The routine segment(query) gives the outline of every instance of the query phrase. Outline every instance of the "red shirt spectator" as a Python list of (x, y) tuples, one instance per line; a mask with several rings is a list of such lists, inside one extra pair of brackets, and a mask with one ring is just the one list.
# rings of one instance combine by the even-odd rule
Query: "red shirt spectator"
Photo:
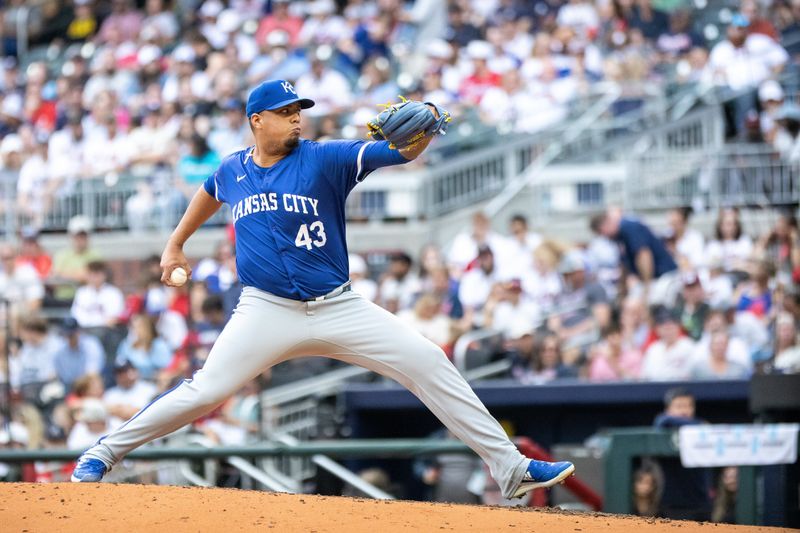
[(302, 19), (289, 14), (289, 4), (288, 0), (277, 0), (273, 2), (273, 13), (262, 19), (256, 32), (256, 42), (260, 45), (266, 42), (267, 35), (275, 30), (282, 30), (288, 33), (290, 46), (294, 46), (297, 42), (298, 36), (304, 23)]

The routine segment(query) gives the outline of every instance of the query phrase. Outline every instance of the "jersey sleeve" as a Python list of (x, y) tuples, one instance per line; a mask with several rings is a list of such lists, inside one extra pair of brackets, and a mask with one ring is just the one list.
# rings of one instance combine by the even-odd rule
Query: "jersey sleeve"
[(331, 141), (320, 144), (326, 168), (334, 169), (337, 183), (344, 185), (348, 193), (370, 173), (378, 168), (406, 163), (408, 160), (400, 154), (398, 150), (389, 148), (389, 143), (385, 141), (363, 141), (359, 140), (349, 141), (343, 140), (339, 141)]
[(207, 177), (203, 184), (205, 191), (219, 202), (227, 203), (226, 184), (227, 180), (226, 178), (232, 171), (231, 166), (232, 162), (238, 157), (239, 152), (235, 152), (224, 158), (215, 171)]

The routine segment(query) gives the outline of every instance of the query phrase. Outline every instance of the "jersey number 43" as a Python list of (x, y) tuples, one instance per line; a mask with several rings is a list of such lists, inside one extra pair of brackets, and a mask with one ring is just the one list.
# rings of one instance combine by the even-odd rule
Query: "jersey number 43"
[[(322, 221), (316, 221), (309, 225), (303, 223), (299, 228), (295, 241), (295, 245), (298, 247), (305, 247), (309, 250), (311, 250), (313, 246), (320, 247), (325, 246), (327, 239)], [(313, 240), (311, 233), (313, 233), (315, 238)]]

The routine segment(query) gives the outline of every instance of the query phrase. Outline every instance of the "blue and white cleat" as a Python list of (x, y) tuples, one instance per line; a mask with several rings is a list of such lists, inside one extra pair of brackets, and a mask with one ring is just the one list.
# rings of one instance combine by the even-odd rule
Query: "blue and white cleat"
[(77, 464), (71, 476), (71, 482), (98, 482), (102, 480), (103, 476), (107, 473), (108, 469), (104, 463), (98, 459), (83, 455), (79, 459)]
[(550, 462), (534, 460), (532, 459), (529, 464), (522, 481), (511, 498), (517, 498), (521, 497), (534, 489), (551, 487), (562, 482), (568, 477), (574, 473), (575, 469), (573, 464), (565, 461), (559, 462)]

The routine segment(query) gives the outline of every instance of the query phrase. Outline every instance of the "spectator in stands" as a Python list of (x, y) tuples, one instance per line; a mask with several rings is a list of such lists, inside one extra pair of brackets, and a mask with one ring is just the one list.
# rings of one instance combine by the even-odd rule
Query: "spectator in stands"
[(492, 47), (488, 42), (481, 40), (476, 40), (469, 43), (466, 48), (467, 55), (472, 62), (472, 73), (463, 79), (459, 88), (459, 94), (463, 103), (467, 105), (478, 105), (483, 97), (490, 88), (495, 87), (500, 87), (502, 79), (501, 75), (491, 70), (489, 66), (489, 61), (492, 57), (493, 52)]
[(15, 361), (10, 361), (9, 366), (12, 373), (12, 386), (16, 387), (30, 383), (44, 383), (55, 377), (54, 357), (59, 345), (58, 339), (50, 334), (46, 319), (36, 315), (28, 315), (21, 320), (19, 333), (22, 343)]
[(198, 134), (194, 134), (191, 139), (190, 144), (190, 152), (180, 158), (177, 169), (181, 181), (179, 182), (184, 194), (188, 197), (193, 196), (199, 186), (207, 177), (215, 172), (220, 163), (220, 156), (213, 150), (208, 145), (205, 138)]
[(633, 513), (635, 516), (650, 517), (661, 517), (660, 506), (664, 483), (662, 473), (656, 464), (647, 464), (636, 470), (633, 477)]
[[(664, 489), (662, 499), (662, 513), (665, 518), (697, 520), (709, 520), (711, 511), (710, 484), (707, 469), (693, 468), (683, 468), (679, 458), (660, 458), (659, 463), (664, 475)], [(672, 429), (676, 430), (682, 426), (704, 423), (695, 416), (695, 403), (694, 396), (684, 388), (674, 388), (667, 391), (664, 399), (665, 411), (657, 416), (654, 422), (655, 428)]]
[(333, 52), (329, 45), (322, 45), (315, 51), (311, 63), (311, 69), (297, 79), (296, 90), (299, 94), (305, 95), (316, 102), (315, 106), (309, 110), (308, 115), (312, 117), (319, 117), (327, 115), (338, 115), (354, 102), (350, 85), (344, 75), (339, 71), (331, 67), (328, 63)]
[(613, 208), (591, 219), (591, 227), (594, 232), (619, 242), (623, 251), (623, 263), (628, 273), (641, 283), (640, 291), (645, 295), (651, 305), (672, 305), (679, 289), (677, 266), (664, 245), (647, 226), (637, 220), (623, 216), (619, 210)]
[(736, 503), (738, 491), (738, 468), (734, 466), (730, 466), (722, 469), (720, 474), (716, 492), (713, 502), (711, 517), (711, 522), (718, 523), (736, 524)]
[(454, 272), (454, 276), (459, 277), (478, 256), (478, 249), (481, 245), (485, 245), (495, 253), (504, 248), (505, 244), (505, 238), (491, 230), (491, 222), (487, 215), (482, 212), (476, 212), (472, 218), (472, 226), (470, 230), (459, 233), (455, 238), (449, 248), (447, 255), (447, 260)]
[(649, 346), (645, 352), (642, 370), (642, 379), (656, 381), (684, 380), (689, 378), (691, 372), (692, 358), (695, 347), (693, 342), (681, 333), (679, 318), (676, 314), (660, 305), (653, 314), (653, 318), (658, 339)]
[(734, 290), (733, 282), (730, 276), (725, 272), (723, 258), (719, 255), (714, 255), (706, 258), (707, 274), (707, 279), (703, 281), (706, 297), (706, 301), (710, 307), (719, 309), (729, 307), (733, 305)]
[(691, 208), (675, 208), (668, 211), (668, 222), (670, 229), (670, 234), (676, 241), (677, 256), (675, 258), (682, 270), (699, 268), (704, 262), (704, 250), (705, 246), (704, 239), (701, 233), (695, 229), (689, 228), (689, 221), (691, 214)]
[(459, 298), (464, 308), (465, 317), (472, 325), (480, 327), (483, 321), (482, 310), (488, 299), (494, 285), (500, 281), (498, 271), (495, 262), (495, 256), (492, 249), (484, 244), (479, 247), (477, 266), (464, 273), (459, 286)]
[(451, 319), (445, 314), (441, 312), (441, 304), (437, 296), (431, 293), (423, 293), (416, 301), (412, 309), (401, 310), (397, 313), (398, 317), (416, 331), (420, 333), (428, 339), (444, 349), (449, 354), (453, 337), (453, 325)]
[(32, 152), (21, 166), (17, 183), (17, 201), (20, 212), (36, 229), (44, 226), (45, 218), (50, 212), (55, 197), (61, 185), (61, 180), (52, 178), (52, 171), (48, 159), (48, 136), (43, 133), (34, 134), (34, 144)]
[(578, 368), (564, 363), (561, 347), (561, 343), (557, 335), (546, 331), (537, 338), (533, 356), (527, 369), (518, 379), (524, 384), (537, 384), (563, 378), (573, 378), (578, 376)]
[(43, 284), (36, 270), (30, 265), (18, 260), (16, 249), (9, 244), (0, 244), (0, 293), (0, 297), (9, 301), (12, 307), (12, 318), (23, 317), (35, 312), (41, 307), (45, 292)]
[(251, 144), (252, 136), (246, 121), (244, 111), (244, 104), (238, 99), (233, 98), (222, 102), (221, 107), (223, 114), (216, 119), (208, 136), (208, 144), (211, 150), (220, 157), (224, 157)]
[(208, 296), (203, 300), (201, 309), (202, 313), (202, 320), (197, 322), (194, 326), (187, 339), (187, 343), (192, 351), (191, 356), (191, 369), (194, 370), (202, 367), (213, 345), (219, 336), (227, 321), (224, 309), (222, 296), (213, 294)]
[(691, 371), (691, 378), (700, 380), (723, 379), (743, 379), (749, 376), (749, 370), (744, 366), (734, 361), (728, 360), (728, 348), (729, 334), (724, 331), (720, 331), (711, 335), (710, 341), (708, 347), (708, 352), (704, 353), (698, 353), (699, 357), (695, 359)]
[(131, 319), (128, 335), (120, 345), (117, 354), (117, 365), (128, 361), (138, 370), (143, 379), (152, 381), (156, 379), (158, 372), (165, 368), (172, 362), (173, 354), (168, 345), (157, 333), (154, 321), (148, 315), (138, 314)]
[(213, 257), (205, 258), (198, 263), (192, 275), (194, 281), (199, 282), (205, 282), (208, 290), (212, 293), (217, 293), (225, 291), (233, 284), (235, 276), (235, 269), (231, 268), (231, 259), (235, 260), (234, 249), (233, 244), (228, 240), (222, 240), (217, 243)]
[(686, 55), (695, 47), (701, 47), (705, 44), (703, 38), (692, 29), (692, 19), (690, 11), (683, 9), (678, 9), (669, 15), (669, 27), (667, 31), (661, 32), (655, 42), (658, 51), (662, 53), (667, 61), (674, 61), (679, 58)]
[(735, 297), (737, 302), (736, 309), (740, 312), (749, 312), (765, 322), (770, 318), (773, 303), (772, 298), (772, 293), (769, 285), (770, 281), (774, 275), (773, 265), (767, 261), (759, 260), (752, 260), (748, 269), (749, 277), (749, 281), (744, 282), (739, 288)]
[(533, 257), (534, 268), (528, 271), (522, 278), (523, 291), (541, 308), (542, 312), (546, 314), (552, 311), (557, 297), (563, 289), (562, 279), (558, 272), (558, 267), (564, 252), (563, 246), (555, 241), (545, 240), (534, 250)]
[[(449, 270), (444, 266), (439, 266), (430, 270), (428, 278), (429, 285), (428, 292), (435, 294), (441, 303), (441, 312), (453, 319), (462, 322), (464, 315), (464, 310), (458, 295), (459, 289), (458, 283), (450, 277)], [(461, 323), (456, 327), (461, 330), (465, 330), (469, 328), (468, 324)]]
[(746, 270), (746, 262), (752, 253), (753, 243), (749, 236), (743, 233), (739, 211), (735, 208), (725, 208), (720, 211), (715, 227), (715, 239), (708, 242), (705, 252), (706, 257), (721, 258), (724, 268), (726, 272), (742, 272)]
[[(104, 261), (92, 261), (87, 266), (86, 283), (77, 290), (71, 309), (71, 314), (78, 322), (81, 328), (94, 328), (100, 330), (112, 328), (118, 324), (120, 318), (124, 311), (124, 297), (120, 289), (109, 282), (108, 267)], [(98, 332), (100, 336), (104, 332)]]
[(760, 122), (760, 128), (765, 141), (771, 145), (775, 142), (778, 131), (777, 117), (780, 110), (784, 103), (785, 94), (783, 89), (777, 81), (770, 79), (761, 84), (758, 91), (758, 95), (761, 109)]
[(83, 401), (78, 415), (76, 423), (70, 432), (67, 441), (67, 445), (69, 449), (85, 449), (91, 446), (108, 433), (109, 429), (108, 424), (108, 413), (102, 401), (95, 398), (90, 398)]
[(150, 382), (139, 379), (139, 373), (135, 366), (129, 361), (124, 361), (114, 366), (114, 377), (116, 385), (106, 390), (103, 396), (103, 401), (111, 417), (111, 425), (115, 426), (130, 418), (147, 405), (157, 394), (156, 386)]
[(517, 320), (527, 324), (529, 330), (541, 322), (541, 315), (538, 305), (525, 295), (522, 290), (521, 280), (515, 278), (509, 281), (497, 283), (492, 288), (483, 308), (483, 327), (501, 331), (506, 339), (510, 339), (514, 325)]
[(777, 371), (789, 373), (793, 373), (800, 372), (800, 346), (798, 346), (797, 327), (795, 318), (787, 312), (782, 312), (777, 315), (775, 326), (775, 342), (773, 366)]
[(798, 248), (798, 240), (800, 236), (797, 221), (792, 213), (784, 212), (779, 214), (774, 226), (770, 231), (764, 234), (757, 240), (754, 250), (755, 255), (765, 259), (777, 267), (778, 281), (784, 284), (792, 284), (792, 275), (796, 267), (800, 265), (800, 248)]
[(602, 286), (587, 277), (585, 262), (582, 251), (575, 249), (567, 252), (562, 258), (558, 268), (563, 280), (563, 291), (556, 296), (554, 312), (547, 321), (548, 329), (557, 333), (566, 347), (575, 347), (584, 348), (598, 339), (601, 330), (609, 325), (611, 320), (611, 309), (610, 302)]
[[(91, 223), (86, 216), (76, 216), (69, 220), (68, 231), (71, 237), (71, 248), (59, 251), (55, 254), (53, 262), (53, 275), (57, 281), (64, 281), (72, 283), (84, 283), (87, 278), (87, 267), (90, 262), (101, 260), (101, 255), (89, 246), (89, 233), (91, 229)], [(56, 297), (62, 299), (68, 299), (75, 295), (75, 290), (71, 287), (64, 287), (56, 292)]]
[(50, 275), (53, 262), (51, 257), (42, 246), (39, 242), (38, 238), (39, 234), (37, 230), (29, 226), (21, 228), (21, 247), (20, 252), (17, 258), (17, 263), (30, 265), (37, 273), (40, 279), (45, 280)]
[(538, 246), (542, 243), (542, 237), (536, 232), (530, 231), (527, 219), (524, 215), (517, 213), (510, 218), (509, 227), (510, 236), (507, 241), (508, 255), (508, 278), (521, 278), (533, 268), (533, 253)]
[(612, 323), (603, 330), (601, 342), (591, 347), (589, 353), (589, 361), (588, 378), (592, 381), (621, 381), (638, 379), (641, 371), (642, 355), (641, 351), (629, 346), (624, 346), (621, 328), (616, 324)]
[(650, 331), (647, 309), (643, 301), (637, 297), (629, 296), (622, 301), (620, 312), (620, 326), (623, 347), (641, 352), (645, 347)]
[(66, 317), (61, 325), (62, 342), (54, 355), (54, 363), (57, 376), (67, 389), (71, 389), (75, 381), (82, 376), (88, 374), (102, 374), (105, 366), (106, 358), (102, 345), (97, 338), (91, 335), (81, 332), (77, 320), (71, 317)]
[(279, 29), (285, 31), (289, 36), (290, 45), (294, 46), (297, 41), (303, 25), (303, 20), (299, 17), (293, 15), (290, 11), (290, 4), (289, 0), (275, 0), (272, 4), (272, 12), (261, 20), (255, 35), (257, 43), (264, 42), (268, 34), (275, 30)]
[(378, 295), (382, 306), (391, 312), (395, 312), (410, 308), (415, 296), (421, 288), (418, 276), (412, 270), (413, 261), (409, 255), (401, 252), (392, 255), (388, 268), (382, 277), (379, 283)]
[(748, 34), (757, 34), (764, 35), (776, 42), (780, 43), (781, 39), (775, 26), (767, 19), (762, 16), (762, 8), (756, 0), (741, 0), (739, 12), (749, 21), (748, 30)]
[(706, 357), (710, 352), (710, 345), (712, 336), (718, 333), (725, 333), (728, 337), (726, 355), (726, 359), (746, 368), (750, 371), (753, 366), (753, 361), (751, 357), (751, 351), (745, 339), (738, 336), (732, 327), (732, 322), (729, 317), (729, 311), (722, 309), (712, 309), (707, 313), (702, 335), (696, 344), (694, 360), (700, 360)]
[(697, 274), (693, 272), (687, 272), (682, 277), (683, 289), (678, 298), (676, 309), (680, 317), (680, 322), (683, 329), (694, 341), (699, 340), (702, 335), (706, 317), (711, 307), (705, 302), (705, 294), (702, 282)]
[[(732, 109), (733, 115), (733, 123), (729, 129), (729, 136), (734, 135), (743, 127), (747, 113), (755, 108), (755, 91), (761, 83), (781, 72), (789, 59), (787, 52), (772, 39), (762, 34), (749, 32), (750, 22), (744, 14), (737, 13), (732, 18), (726, 34), (726, 39), (719, 42), (711, 49), (707, 69), (711, 78), (716, 84), (725, 88), (736, 96)], [(750, 90), (744, 94), (739, 92)]]
[(361, 295), (366, 299), (375, 302), (378, 288), (377, 285), (369, 276), (368, 267), (366, 261), (359, 255), (350, 253), (348, 258), (350, 279), (353, 290)]

